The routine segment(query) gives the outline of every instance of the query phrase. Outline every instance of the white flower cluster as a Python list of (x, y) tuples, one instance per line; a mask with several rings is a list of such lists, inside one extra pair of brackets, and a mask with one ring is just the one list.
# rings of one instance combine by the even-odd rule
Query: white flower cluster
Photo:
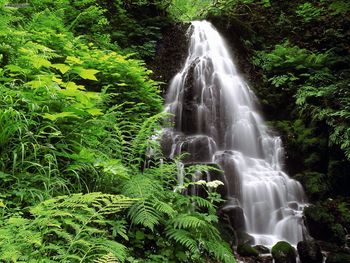
[(223, 182), (218, 180), (213, 180), (215, 181), (207, 182), (206, 184), (208, 188), (216, 188), (220, 186), (220, 185), (224, 185), (224, 184)]
[(201, 180), (194, 182), (194, 184), (199, 185), (205, 185), (209, 188), (216, 188), (220, 186), (220, 185), (224, 185), (224, 183), (222, 181), (216, 180), (208, 182), (207, 182), (204, 180)]

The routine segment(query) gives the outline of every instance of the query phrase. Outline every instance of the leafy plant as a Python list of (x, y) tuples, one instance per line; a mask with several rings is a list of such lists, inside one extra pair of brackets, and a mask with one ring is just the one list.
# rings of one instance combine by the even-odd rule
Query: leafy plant
[(318, 18), (323, 12), (324, 11), (323, 8), (320, 8), (315, 6), (311, 3), (310, 2), (306, 2), (306, 3), (299, 5), (296, 11), (297, 15), (301, 17), (302, 17), (305, 22), (309, 22)]
[[(70, 196), (63, 196), (45, 201), (30, 209), (27, 218), (20, 216), (14, 216), (7, 219), (1, 229), (1, 235), (0, 242), (2, 245), (0, 251), (0, 258), (5, 261), (19, 261), (48, 260), (52, 262), (90, 262), (95, 259), (108, 253), (122, 261), (126, 258), (126, 248), (121, 244), (113, 240), (117, 235), (113, 234), (111, 229), (118, 226), (118, 220), (115, 216), (124, 209), (130, 206), (134, 200), (126, 197), (121, 196), (97, 193), (91, 193), (86, 195), (78, 194)], [(123, 228), (114, 229), (115, 234), (120, 230), (123, 236)]]

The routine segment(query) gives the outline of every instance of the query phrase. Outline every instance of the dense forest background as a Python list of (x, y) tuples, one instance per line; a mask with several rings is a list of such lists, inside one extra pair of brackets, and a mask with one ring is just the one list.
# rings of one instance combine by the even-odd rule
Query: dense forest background
[[(323, 248), (333, 252), (341, 262), (349, 262), (349, 256), (344, 248), (347, 234), (350, 229), (350, 174), (350, 3), (345, 0), (295, 1), (273, 0), (164, 0), (56, 0), (0, 1), (0, 261), (8, 262), (235, 262), (231, 248), (236, 243), (234, 235), (222, 234), (216, 210), (222, 201), (213, 184), (201, 185), (207, 191), (206, 198), (181, 194), (182, 190), (176, 187), (177, 161), (168, 161), (162, 155), (159, 143), (162, 122), (166, 121), (162, 96), (168, 80), (160, 75), (165, 69), (156, 64), (165, 34), (176, 36), (175, 28), (184, 28), (192, 19), (209, 19), (224, 34), (240, 64), (242, 72), (261, 101), (261, 108), (272, 128), (281, 134), (286, 148), (286, 171), (302, 183), (312, 204), (305, 211), (305, 220), (311, 236), (323, 242)], [(191, 176), (195, 170), (207, 170), (211, 167), (193, 166), (186, 169), (184, 188), (192, 187)]]

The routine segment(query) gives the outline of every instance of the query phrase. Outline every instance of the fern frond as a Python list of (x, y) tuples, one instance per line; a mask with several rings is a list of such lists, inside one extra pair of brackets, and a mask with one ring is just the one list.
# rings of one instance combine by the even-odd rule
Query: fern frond
[(102, 257), (98, 259), (94, 260), (94, 263), (119, 263), (118, 259), (115, 257), (113, 253), (109, 253), (107, 254)]
[(140, 224), (144, 226), (153, 230), (154, 226), (158, 224), (162, 217), (162, 213), (155, 208), (154, 204), (155, 196), (163, 191), (163, 190), (157, 182), (141, 175), (136, 175), (125, 182), (122, 188), (122, 194), (135, 198), (140, 199), (132, 205), (128, 211), (128, 215), (135, 224)]
[(209, 208), (213, 207), (213, 204), (209, 201), (201, 197), (197, 196), (192, 196), (190, 197), (193, 203), (194, 202), (198, 207)]
[(172, 219), (172, 224), (173, 224), (175, 228), (182, 229), (195, 229), (203, 227), (207, 225), (207, 222), (195, 216), (188, 214), (181, 214)]
[(170, 238), (189, 249), (191, 252), (196, 253), (198, 252), (198, 248), (197, 241), (193, 239), (190, 233), (190, 232), (187, 231), (182, 229), (168, 229), (166, 235)]
[(222, 241), (215, 241), (209, 240), (205, 242), (204, 243), (205, 249), (216, 258), (224, 263), (236, 263), (236, 261), (233, 255), (233, 251), (232, 250), (227, 243), (226, 243)]
[(154, 208), (154, 204), (150, 202), (145, 200), (142, 200), (137, 202), (129, 209), (128, 214), (128, 215), (135, 224), (140, 224), (153, 230), (154, 226), (158, 224), (161, 218), (161, 213), (160, 213)]
[(174, 215), (176, 212), (170, 205), (157, 199), (156, 199), (154, 203), (154, 206), (156, 210), (162, 213), (169, 215), (170, 217), (174, 216)]

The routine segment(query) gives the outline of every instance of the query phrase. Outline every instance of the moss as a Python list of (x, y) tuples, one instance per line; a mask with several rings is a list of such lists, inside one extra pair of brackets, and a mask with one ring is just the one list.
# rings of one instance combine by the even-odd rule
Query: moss
[(242, 255), (240, 256), (245, 256), (249, 257), (254, 256), (254, 257), (259, 255), (259, 253), (256, 249), (252, 247), (248, 244), (240, 244), (239, 246), (238, 244), (237, 250), (238, 254)]
[(296, 261), (296, 252), (294, 248), (287, 242), (283, 241), (280, 241), (273, 246), (271, 252), (273, 257), (275, 261), (275, 263), (295, 263)]

